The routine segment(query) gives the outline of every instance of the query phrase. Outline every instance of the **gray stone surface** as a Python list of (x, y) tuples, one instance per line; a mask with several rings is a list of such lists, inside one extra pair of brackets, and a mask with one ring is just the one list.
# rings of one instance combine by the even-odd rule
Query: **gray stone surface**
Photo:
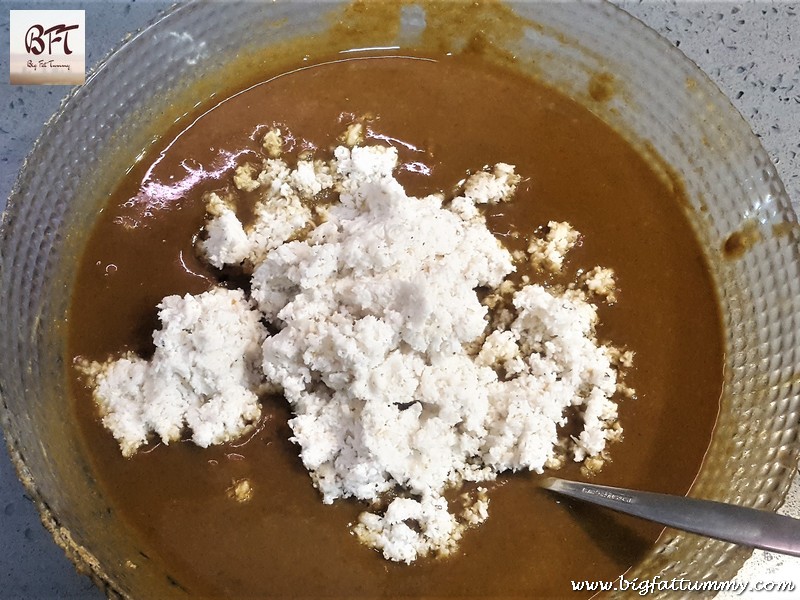
[[(800, 4), (791, 2), (617, 2), (621, 6), (662, 34), (702, 68), (747, 119), (772, 158), (796, 207), (800, 201), (800, 9)], [(69, 88), (58, 86), (12, 86), (8, 84), (8, 10), (23, 8), (82, 8), (86, 10), (87, 38), (87, 67), (93, 65), (121, 42), (125, 35), (150, 23), (169, 3), (162, 0), (127, 0), (78, 2), (12, 1), (0, 0), (0, 160), (0, 209), (4, 206), (20, 166), (47, 118), (55, 112)], [(0, 455), (0, 599), (101, 598), (86, 577), (78, 575), (43, 529), (4, 451)], [(800, 561), (757, 551), (738, 577), (749, 581), (794, 579), (800, 590)], [(800, 515), (797, 479), (783, 512)], [(793, 596), (773, 593), (769, 599), (788, 598)]]

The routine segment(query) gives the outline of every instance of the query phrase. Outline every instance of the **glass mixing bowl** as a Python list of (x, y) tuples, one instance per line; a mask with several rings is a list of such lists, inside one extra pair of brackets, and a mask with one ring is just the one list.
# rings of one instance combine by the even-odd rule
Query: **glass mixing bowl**
[[(178, 7), (105, 60), (71, 96), (45, 129), (21, 171), (0, 230), (0, 387), (4, 430), (19, 474), (57, 543), (110, 594), (136, 598), (186, 596), (160, 569), (138, 559), (138, 549), (97, 483), (70, 412), (66, 383), (65, 320), (78, 258), (96, 215), (119, 177), (168, 125), (210, 94), (222, 95), (238, 72), (268, 67), (273, 71), (299, 57), (337, 50), (333, 43), (356, 47), (394, 46), (423, 48), (444, 39), (454, 50), (477, 39), (494, 50), (490, 55), (551, 83), (596, 112), (646, 154), (659, 158), (684, 182), (688, 200), (686, 210), (706, 254), (718, 292), (724, 324), (725, 377), (719, 418), (705, 462), (691, 495), (770, 510), (779, 508), (797, 468), (800, 394), (800, 228), (776, 171), (748, 126), (719, 90), (679, 51), (627, 14), (605, 3), (510, 3), (511, 10), (464, 10), (460, 19), (439, 22), (423, 3), (399, 7), (395, 18), (370, 21), (363, 11), (349, 12), (343, 3), (194, 3)], [(745, 549), (668, 529), (640, 564), (627, 576), (726, 580), (734, 575), (750, 552)], [(439, 29), (435, 39), (426, 34), (426, 21)]]

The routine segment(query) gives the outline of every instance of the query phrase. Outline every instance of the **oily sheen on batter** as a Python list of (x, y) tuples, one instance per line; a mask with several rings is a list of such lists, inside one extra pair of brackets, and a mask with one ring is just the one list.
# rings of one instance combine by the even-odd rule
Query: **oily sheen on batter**
[[(200, 293), (226, 277), (197, 258), (194, 241), (205, 220), (204, 192), (222, 188), (236, 165), (255, 158), (267, 123), (282, 123), (296, 137), (328, 151), (350, 119), (371, 115), (367, 142), (395, 145), (401, 158), (397, 176), (408, 192), (419, 196), (447, 188), (476, 168), (507, 161), (523, 176), (514, 202), (491, 207), (489, 226), (511, 250), (524, 248), (527, 234), (552, 220), (567, 221), (583, 234), (581, 246), (571, 251), (562, 276), (555, 278), (531, 270), (530, 277), (552, 285), (575, 280), (575, 266), (605, 265), (616, 271), (619, 302), (601, 307), (598, 337), (636, 351), (635, 366), (625, 380), (639, 395), (620, 404), (625, 439), (610, 448), (612, 460), (594, 480), (600, 483), (685, 494), (699, 469), (717, 412), (723, 370), (719, 312), (701, 252), (681, 209), (680, 191), (669, 185), (618, 135), (581, 106), (529, 78), (488, 66), (475, 56), (377, 56), (319, 64), (249, 88), (203, 113), (201, 118), (180, 123), (124, 178), (97, 224), (83, 258), (70, 315), (70, 352), (93, 361), (130, 349), (146, 357), (152, 352), (151, 332), (157, 325), (155, 305), (167, 294)], [(458, 555), (406, 565), (391, 564), (350, 537), (348, 526), (365, 507), (353, 501), (323, 506), (289, 438), (287, 405), (280, 397), (263, 398), (263, 417), (254, 435), (206, 450), (187, 443), (150, 447), (126, 460), (100, 423), (89, 390), (73, 372), (74, 408), (100, 480), (141, 541), (144, 554), (163, 562), (175, 583), (194, 594), (240, 596), (470, 596), (561, 595), (571, 592), (570, 580), (614, 578), (636, 562), (658, 536), (659, 527), (550, 497), (538, 490), (532, 475), (519, 473), (490, 484), (491, 518), (478, 530), (466, 532)], [(246, 478), (252, 484), (252, 497), (245, 503), (233, 502), (226, 491), (234, 481)], [(559, 472), (568, 477), (582, 477), (572, 464)], [(289, 157), (305, 149), (299, 143)]]

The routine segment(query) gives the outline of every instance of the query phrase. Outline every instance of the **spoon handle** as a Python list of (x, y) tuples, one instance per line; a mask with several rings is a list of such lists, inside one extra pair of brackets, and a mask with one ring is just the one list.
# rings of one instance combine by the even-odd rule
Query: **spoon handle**
[(800, 556), (800, 520), (766, 511), (707, 500), (569, 481), (557, 478), (549, 477), (542, 481), (541, 486), (551, 491), (682, 530), (729, 542), (794, 556)]

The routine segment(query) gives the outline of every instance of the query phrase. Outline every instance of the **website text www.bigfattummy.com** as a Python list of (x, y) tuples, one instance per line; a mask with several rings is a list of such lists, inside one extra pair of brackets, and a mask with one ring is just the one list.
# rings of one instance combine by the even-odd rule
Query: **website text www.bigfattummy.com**
[(798, 588), (793, 581), (749, 581), (745, 580), (735, 581), (694, 580), (683, 578), (663, 579), (658, 576), (647, 579), (634, 578), (630, 579), (621, 576), (615, 580), (595, 581), (587, 580), (571, 581), (572, 591), (588, 591), (592, 592), (625, 591), (637, 593), (642, 596), (658, 592), (728, 592), (741, 595), (747, 592), (793, 592)]

